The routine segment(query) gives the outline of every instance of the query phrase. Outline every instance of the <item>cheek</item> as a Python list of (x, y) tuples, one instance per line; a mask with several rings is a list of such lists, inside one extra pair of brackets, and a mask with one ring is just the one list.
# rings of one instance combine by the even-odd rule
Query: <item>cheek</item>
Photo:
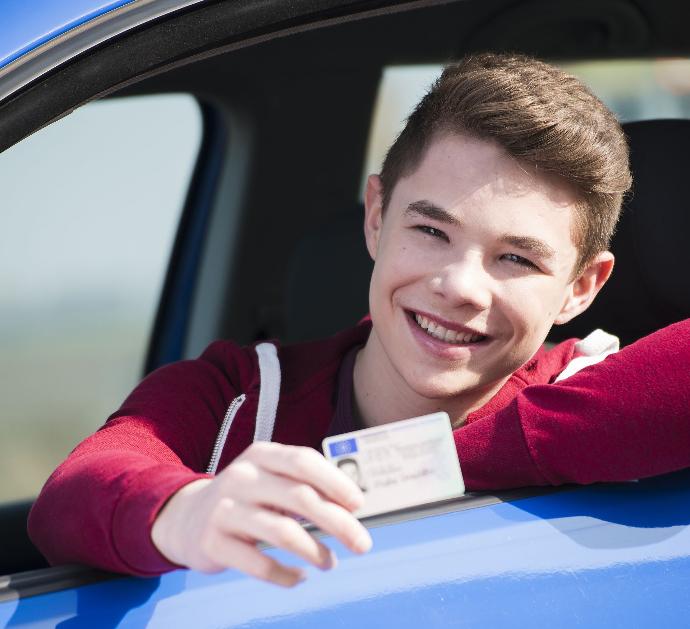
[(534, 336), (540, 337), (545, 336), (552, 325), (560, 298), (560, 292), (557, 296), (551, 283), (540, 281), (541, 278), (527, 278), (523, 281), (511, 283), (502, 294), (503, 313), (511, 322), (516, 335), (523, 337), (529, 344)]
[(400, 264), (401, 256), (389, 256), (389, 250), (387, 250), (378, 256), (375, 263), (371, 278), (369, 298), (371, 315), (380, 319), (390, 310), (390, 306), (393, 296), (400, 286), (405, 284), (405, 273), (404, 266)]
[(377, 259), (372, 277), (378, 286), (385, 287), (390, 291), (409, 284), (424, 276), (424, 270), (427, 266), (424, 260), (417, 251), (405, 244), (399, 244), (391, 243)]

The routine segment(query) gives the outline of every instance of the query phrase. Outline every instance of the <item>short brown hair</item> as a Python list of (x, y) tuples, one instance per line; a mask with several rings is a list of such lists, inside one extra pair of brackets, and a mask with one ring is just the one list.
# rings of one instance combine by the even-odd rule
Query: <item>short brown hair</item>
[(399, 179), (415, 171), (434, 137), (446, 133), (466, 133), (478, 138), (494, 140), (509, 154), (537, 171), (554, 175), (573, 187), (580, 200), (575, 219), (575, 237), (579, 252), (574, 275), (578, 274), (597, 253), (607, 249), (620, 213), (623, 197), (632, 182), (628, 160), (628, 148), (624, 134), (614, 114), (575, 77), (557, 68), (527, 56), (483, 53), (467, 57), (447, 67), (409, 117), (406, 126), (387, 153), (380, 175), (383, 189), (383, 210), (387, 207), (394, 187)]

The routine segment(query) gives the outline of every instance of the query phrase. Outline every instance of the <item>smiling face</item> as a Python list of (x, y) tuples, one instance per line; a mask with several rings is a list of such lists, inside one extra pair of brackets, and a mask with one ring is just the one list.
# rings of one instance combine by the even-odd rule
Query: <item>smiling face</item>
[[(397, 391), (397, 398), (433, 400), (430, 410), (445, 406), (439, 400), (463, 399), (467, 412), (487, 401), (514, 371), (530, 359), (542, 344), (552, 324), (565, 322), (586, 308), (611, 271), (613, 257), (607, 252), (599, 255), (575, 281), (571, 276), (578, 256), (572, 228), (577, 199), (564, 184), (529, 172), (492, 142), (456, 135), (445, 135), (433, 141), (415, 172), (397, 181), (384, 215), (381, 208), (382, 190), (377, 176), (370, 178), (367, 191), (365, 226), (367, 245), (375, 263), (370, 289), (370, 311), (374, 327), (355, 373), (355, 386), (366, 382), (365, 373)], [(425, 406), (416, 404), (415, 413)]]

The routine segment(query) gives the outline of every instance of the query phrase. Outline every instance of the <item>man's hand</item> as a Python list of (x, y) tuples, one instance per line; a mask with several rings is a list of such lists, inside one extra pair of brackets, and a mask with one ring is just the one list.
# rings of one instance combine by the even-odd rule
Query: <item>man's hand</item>
[(159, 514), (152, 528), (152, 540), (157, 549), (171, 562), (205, 572), (215, 572), (228, 568), (234, 568), (258, 578), (285, 586), (293, 586), (304, 578), (303, 571), (282, 564), (259, 551), (255, 544), (262, 542), (291, 552), (322, 569), (333, 568), (336, 562), (334, 554), (304, 529), (290, 514), (302, 516), (355, 552), (362, 553), (370, 549), (372, 541), (368, 532), (350, 512), (362, 506), (363, 496), (357, 485), (312, 448), (262, 442), (254, 444), (213, 479), (198, 480), (187, 485), (174, 494)]

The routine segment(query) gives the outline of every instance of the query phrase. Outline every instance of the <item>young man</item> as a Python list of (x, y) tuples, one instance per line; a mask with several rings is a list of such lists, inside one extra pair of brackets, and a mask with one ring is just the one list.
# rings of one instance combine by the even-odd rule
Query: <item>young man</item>
[(470, 489), (631, 479), (690, 466), (690, 375), (675, 366), (690, 361), (690, 322), (673, 325), (557, 383), (558, 376), (576, 371), (579, 354), (592, 354), (590, 345), (568, 341), (547, 352), (541, 346), (551, 326), (568, 321), (587, 308), (612, 271), (613, 255), (606, 250), (630, 179), (625, 138), (613, 115), (575, 79), (547, 65), (524, 57), (479, 55), (449, 67), (415, 111), (386, 158), (381, 175), (368, 178), (364, 236), (375, 263), (370, 292), (371, 319), (328, 340), (278, 349), (268, 344), (243, 349), (229, 342), (214, 342), (199, 359), (165, 366), (146, 378), (100, 431), (82, 443), (49, 479), (32, 512), (29, 525), (33, 540), (52, 562), (82, 562), (117, 571), (151, 576), (181, 565), (211, 571), (232, 567), (270, 581), (291, 586), (303, 577), (301, 570), (279, 564), (256, 549), (260, 540), (285, 549), (324, 569), (336, 564), (332, 552), (300, 527), (291, 514), (303, 516), (356, 552), (365, 552), (372, 542), (366, 530), (350, 513), (362, 503), (361, 489), (316, 452), (325, 436), (440, 410), (449, 412), (466, 485)]

